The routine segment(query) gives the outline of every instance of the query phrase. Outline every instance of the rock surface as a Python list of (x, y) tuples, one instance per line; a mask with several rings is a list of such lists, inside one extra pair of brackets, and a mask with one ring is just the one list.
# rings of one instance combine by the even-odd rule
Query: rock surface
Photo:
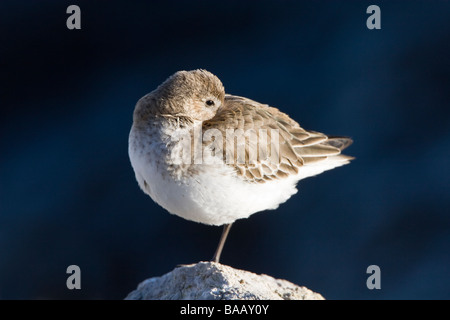
[(298, 286), (288, 281), (274, 278), (264, 274), (258, 275), (247, 271), (235, 269), (218, 263), (210, 262), (200, 262), (198, 263), (179, 267), (168, 273), (160, 277), (149, 278), (138, 285), (137, 289), (131, 292), (125, 299), (128, 300), (324, 300), (323, 296), (304, 287)]

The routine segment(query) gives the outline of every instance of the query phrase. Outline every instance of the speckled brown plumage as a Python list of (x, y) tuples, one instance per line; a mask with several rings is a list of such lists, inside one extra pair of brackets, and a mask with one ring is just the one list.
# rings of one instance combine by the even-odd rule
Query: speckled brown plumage
[[(354, 158), (340, 154), (342, 150), (349, 146), (352, 142), (351, 138), (341, 137), (331, 137), (315, 131), (308, 131), (302, 128), (286, 114), (273, 107), (242, 97), (230, 95), (225, 95), (224, 104), (213, 118), (203, 122), (203, 131), (211, 129), (218, 129), (225, 138), (228, 130), (243, 130), (237, 134), (246, 138), (245, 145), (245, 163), (236, 163), (236, 157), (230, 165), (235, 167), (237, 173), (249, 182), (263, 183), (271, 180), (284, 178), (298, 173), (301, 168), (327, 159), (328, 157), (340, 155), (343, 160), (350, 160)], [(260, 133), (267, 132), (266, 146), (265, 150), (271, 151), (271, 133), (278, 133), (279, 149), (278, 154), (274, 155), (267, 153), (259, 153), (256, 162), (251, 163), (249, 157), (249, 149), (257, 147), (250, 143), (247, 133), (252, 130), (257, 137), (257, 141), (261, 143)], [(226, 152), (235, 145), (234, 140), (223, 138), (223, 158), (226, 159)], [(212, 141), (204, 141), (205, 146), (211, 145)]]

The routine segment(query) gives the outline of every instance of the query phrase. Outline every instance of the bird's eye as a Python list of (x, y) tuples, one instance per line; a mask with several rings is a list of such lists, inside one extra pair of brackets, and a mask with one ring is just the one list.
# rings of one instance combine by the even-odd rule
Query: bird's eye
[(206, 105), (210, 107), (214, 105), (215, 104), (213, 100), (207, 100), (206, 103)]

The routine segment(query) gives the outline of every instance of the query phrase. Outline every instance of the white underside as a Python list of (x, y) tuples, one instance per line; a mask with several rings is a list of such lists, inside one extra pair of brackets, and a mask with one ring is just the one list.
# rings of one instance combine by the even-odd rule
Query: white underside
[(139, 186), (146, 193), (157, 203), (169, 212), (185, 219), (210, 225), (221, 225), (231, 223), (238, 219), (246, 218), (254, 213), (270, 209), (275, 209), (297, 192), (296, 185), (298, 181), (304, 178), (316, 175), (322, 172), (349, 162), (341, 160), (338, 155), (335, 160), (331, 158), (316, 165), (309, 165), (301, 168), (297, 175), (278, 180), (269, 181), (265, 183), (249, 183), (240, 178), (229, 165), (221, 164), (196, 164), (197, 175), (187, 175), (177, 178), (167, 173), (165, 163), (161, 161), (159, 153), (155, 151), (141, 152), (132, 147), (135, 134), (132, 129), (130, 136), (130, 142), (129, 155)]

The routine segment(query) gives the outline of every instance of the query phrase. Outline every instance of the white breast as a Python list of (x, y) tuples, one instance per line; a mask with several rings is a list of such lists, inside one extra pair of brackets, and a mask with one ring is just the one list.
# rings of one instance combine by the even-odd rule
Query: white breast
[[(219, 225), (231, 223), (238, 219), (245, 218), (254, 213), (269, 209), (276, 209), (280, 203), (284, 202), (297, 192), (295, 185), (300, 178), (295, 176), (280, 180), (272, 181), (262, 184), (245, 182), (237, 175), (232, 167), (221, 163), (203, 164), (190, 164), (190, 171), (185, 167), (169, 168), (165, 157), (175, 156), (166, 147), (166, 143), (154, 134), (143, 133), (131, 128), (129, 144), (129, 156), (138, 182), (142, 190), (149, 195), (157, 203), (171, 213), (186, 219), (210, 225)], [(174, 174), (170, 174), (169, 170), (180, 170)]]

